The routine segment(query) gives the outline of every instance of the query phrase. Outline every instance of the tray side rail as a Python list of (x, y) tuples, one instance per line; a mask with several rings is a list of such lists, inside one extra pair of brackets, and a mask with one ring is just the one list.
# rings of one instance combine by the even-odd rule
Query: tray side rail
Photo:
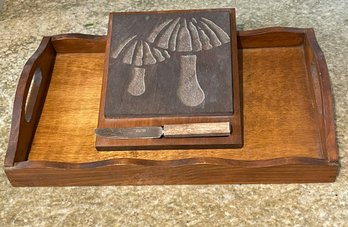
[(15, 162), (26, 161), (30, 148), (40, 117), (49, 85), (55, 60), (56, 53), (54, 48), (52, 45), (50, 37), (44, 37), (35, 53), (29, 59), (25, 65), (20, 77), (15, 95), (14, 102), (11, 128), (8, 147), (4, 163), (5, 167), (13, 166)]
[(313, 29), (306, 29), (306, 38), (304, 41), (304, 55), (305, 53), (306, 66), (309, 77), (310, 88), (312, 88), (313, 104), (316, 108), (319, 125), (319, 131), (322, 143), (322, 152), (323, 158), (327, 159), (329, 162), (338, 163), (338, 152), (334, 119), (334, 112), (333, 108), (334, 106), (329, 73), (324, 55), (316, 39), (315, 34)]
[(101, 162), (77, 164), (57, 163), (52, 162), (48, 163), (43, 161), (29, 162), (22, 162), (17, 164), (14, 168), (8, 169), (7, 174), (13, 186), (80, 186), (103, 185), (156, 185), (195, 184), (220, 184), (243, 183), (307, 183), (332, 182), (336, 180), (337, 166), (333, 165), (327, 165), (326, 161), (317, 159), (307, 158), (285, 158), (266, 160), (255, 162), (251, 161), (229, 160), (217, 158), (192, 158), (192, 159), (157, 161), (136, 159), (128, 159), (106, 160)]

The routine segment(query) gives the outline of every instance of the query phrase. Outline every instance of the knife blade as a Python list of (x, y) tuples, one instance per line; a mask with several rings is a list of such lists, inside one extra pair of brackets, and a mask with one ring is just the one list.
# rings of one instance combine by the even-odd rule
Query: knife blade
[(162, 137), (163, 133), (163, 128), (161, 127), (134, 127), (130, 128), (97, 128), (95, 131), (96, 135), (98, 136), (115, 139), (145, 139), (158, 138)]

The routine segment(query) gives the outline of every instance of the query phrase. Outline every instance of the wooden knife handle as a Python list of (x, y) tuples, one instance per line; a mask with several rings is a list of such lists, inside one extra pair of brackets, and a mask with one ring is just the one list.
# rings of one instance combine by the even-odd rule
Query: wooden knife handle
[(225, 136), (229, 136), (231, 132), (230, 122), (219, 122), (217, 123), (202, 123), (182, 124), (164, 125), (164, 137), (204, 137)]

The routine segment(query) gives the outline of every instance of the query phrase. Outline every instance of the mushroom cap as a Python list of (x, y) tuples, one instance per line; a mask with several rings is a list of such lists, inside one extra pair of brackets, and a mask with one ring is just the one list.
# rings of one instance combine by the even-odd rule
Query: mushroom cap
[(157, 62), (161, 62), (171, 57), (166, 50), (162, 50), (151, 45), (146, 41), (141, 40), (137, 39), (137, 35), (124, 39), (112, 52), (111, 57), (115, 59), (118, 58), (122, 58), (122, 62), (126, 64), (133, 65), (140, 67), (140, 66), (156, 64)]
[(188, 19), (179, 17), (175, 19), (169, 19), (158, 25), (150, 34), (147, 39), (148, 42), (154, 44), (154, 46), (174, 52), (191, 52), (191, 51), (195, 52), (203, 50), (208, 50), (222, 45), (226, 43), (230, 42), (230, 38), (228, 34), (219, 26), (212, 21), (206, 18), (200, 16), (199, 21), (192, 17)]

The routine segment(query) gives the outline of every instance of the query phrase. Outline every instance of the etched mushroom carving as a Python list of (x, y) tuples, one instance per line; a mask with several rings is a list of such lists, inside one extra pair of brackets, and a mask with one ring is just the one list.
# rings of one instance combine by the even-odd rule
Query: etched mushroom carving
[(115, 59), (118, 58), (122, 59), (122, 62), (132, 66), (131, 73), (131, 81), (128, 86), (127, 90), (131, 95), (135, 96), (139, 96), (143, 94), (146, 90), (145, 81), (145, 74), (146, 70), (144, 66), (151, 65), (161, 62), (170, 57), (169, 53), (165, 50), (161, 50), (157, 48), (153, 47), (146, 41), (141, 40), (137, 39), (137, 35), (127, 38), (120, 43), (117, 47), (111, 54), (111, 57)]
[(211, 49), (230, 42), (230, 37), (222, 28), (209, 19), (201, 17), (197, 20), (193, 17), (188, 19), (179, 17), (175, 19), (169, 19), (155, 27), (148, 37), (147, 41), (160, 49), (167, 50), (171, 52), (179, 52), (183, 54), (180, 57), (180, 74), (179, 85), (177, 91), (178, 98), (187, 106), (194, 107), (199, 105), (205, 100), (205, 94), (198, 81), (197, 74), (197, 57), (194, 52)]

